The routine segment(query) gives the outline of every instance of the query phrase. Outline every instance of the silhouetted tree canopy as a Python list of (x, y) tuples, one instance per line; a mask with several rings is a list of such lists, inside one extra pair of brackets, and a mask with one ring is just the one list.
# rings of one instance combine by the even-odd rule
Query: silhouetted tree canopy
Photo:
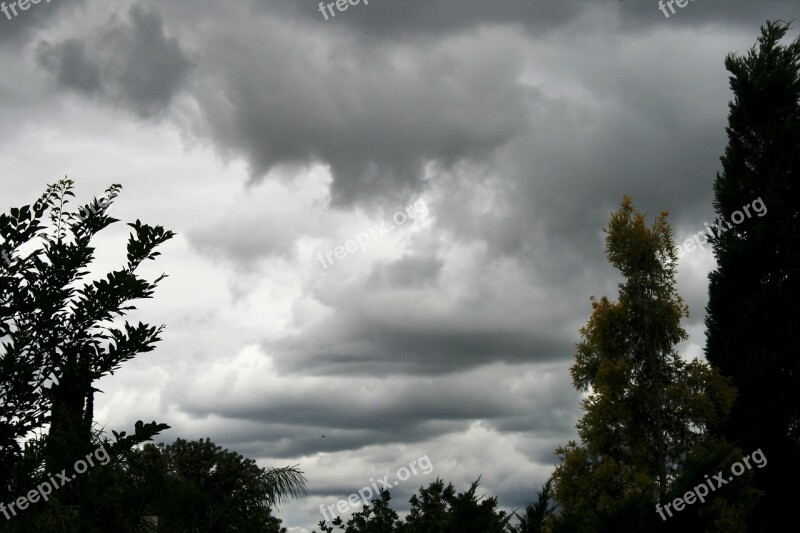
[(497, 498), (477, 495), (479, 479), (472, 483), (469, 489), (457, 494), (452, 482), (446, 485), (438, 478), (427, 487), (420, 487), (419, 492), (410, 498), (411, 508), (404, 521), (398, 519), (398, 514), (389, 507), (390, 495), (387, 490), (381, 490), (380, 497), (372, 500), (372, 505), (366, 505), (362, 510), (355, 513), (346, 523), (338, 516), (328, 526), (324, 520), (318, 523), (322, 533), (334, 533), (336, 526), (346, 533), (446, 533), (450, 532), (477, 533), (504, 533), (513, 515), (500, 510)]
[(759, 198), (768, 212), (747, 218), (711, 240), (718, 266), (710, 275), (706, 357), (723, 375), (729, 376), (739, 392), (723, 434), (744, 449), (761, 448), (772, 464), (758, 473), (757, 486), (767, 494), (750, 523), (754, 531), (775, 531), (792, 520), (797, 491), (787, 488), (800, 486), (800, 331), (800, 212), (800, 37), (787, 45), (780, 44), (790, 25), (771, 21), (763, 27), (757, 43), (746, 55), (728, 55), (725, 64), (731, 75), (729, 84), (734, 94), (728, 120), (728, 144), (721, 159), (723, 167), (714, 184), (714, 209), (721, 219), (729, 222), (735, 213)]
[[(71, 470), (75, 461), (93, 451), (94, 442), (92, 431), (95, 382), (138, 354), (152, 350), (163, 327), (118, 322), (133, 306), (132, 301), (150, 297), (163, 275), (150, 283), (135, 272), (143, 261), (160, 255), (155, 249), (173, 236), (172, 232), (136, 221), (127, 225), (133, 229), (128, 241), (126, 264), (102, 278), (86, 282), (89, 266), (94, 258), (93, 237), (116, 220), (106, 214), (122, 187), (113, 184), (100, 199), (96, 198), (74, 211), (68, 210), (73, 187), (72, 180), (64, 179), (49, 187), (36, 202), (0, 215), (0, 333), (3, 349), (0, 359), (0, 493), (5, 500), (28, 489), (48, 472)], [(116, 443), (113, 452), (148, 440), (168, 425), (138, 423), (134, 434)], [(68, 490), (60, 491), (57, 497), (72, 505), (81, 505), (82, 486), (90, 479), (82, 475)], [(45, 436), (43, 429), (48, 423), (50, 428)]]

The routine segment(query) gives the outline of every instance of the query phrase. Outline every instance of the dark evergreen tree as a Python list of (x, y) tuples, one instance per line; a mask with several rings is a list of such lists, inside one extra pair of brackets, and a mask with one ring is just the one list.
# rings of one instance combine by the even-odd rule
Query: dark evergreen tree
[(547, 480), (540, 491), (538, 492), (536, 501), (528, 503), (525, 509), (525, 513), (519, 516), (520, 520), (518, 524), (508, 527), (509, 533), (546, 533), (548, 522), (555, 511), (556, 506), (552, 496), (552, 478)]
[[(718, 267), (710, 274), (706, 352), (709, 362), (730, 378), (739, 391), (723, 434), (746, 452), (761, 448), (770, 465), (757, 473), (757, 486), (767, 493), (753, 517), (753, 530), (776, 531), (794, 507), (800, 480), (800, 312), (800, 37), (787, 45), (781, 44), (790, 27), (783, 22), (768, 22), (762, 29), (756, 45), (743, 56), (730, 54), (725, 61), (734, 97), (729, 106), (728, 144), (721, 159), (723, 171), (716, 176), (714, 208), (724, 225), (712, 241)], [(752, 206), (756, 200), (763, 211), (741, 220), (745, 206)]]

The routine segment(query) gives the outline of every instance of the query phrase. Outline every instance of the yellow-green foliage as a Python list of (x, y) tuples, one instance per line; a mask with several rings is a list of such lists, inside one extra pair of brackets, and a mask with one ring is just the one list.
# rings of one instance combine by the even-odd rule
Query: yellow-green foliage
[(654, 503), (669, 492), (671, 483), (681, 472), (682, 466), (696, 447), (710, 439), (709, 431), (721, 423), (732, 403), (734, 392), (716, 372), (701, 360), (683, 361), (673, 347), (688, 336), (679, 323), (689, 310), (675, 288), (676, 250), (666, 212), (660, 214), (651, 227), (647, 227), (645, 215), (634, 210), (631, 198), (625, 197), (618, 211), (613, 214), (607, 229), (606, 250), (609, 260), (622, 274), (617, 302), (605, 297), (591, 299), (592, 312), (588, 322), (582, 329), (571, 374), (575, 388), (588, 394), (582, 403), (584, 415), (576, 426), (582, 443), (571, 442), (555, 451), (562, 461), (554, 473), (555, 496), (565, 516), (580, 517), (571, 527), (579, 531), (598, 531), (607, 519)]

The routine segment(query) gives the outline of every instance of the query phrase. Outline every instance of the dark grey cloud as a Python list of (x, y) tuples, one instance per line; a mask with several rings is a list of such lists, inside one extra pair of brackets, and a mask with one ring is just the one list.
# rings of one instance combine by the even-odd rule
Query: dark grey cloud
[[(362, 450), (366, 447), (396, 444), (410, 444), (423, 442), (427, 439), (461, 433), (467, 430), (471, 420), (426, 420), (419, 417), (410, 424), (396, 424), (389, 427), (382, 423), (374, 424), (377, 417), (364, 418), (358, 428), (342, 428), (340, 417), (329, 408), (319, 418), (319, 425), (312, 425), (306, 421), (302, 423), (274, 423), (265, 411), (264, 416), (247, 418), (248, 427), (243, 419), (231, 419), (242, 424), (243, 429), (227, 430), (219, 433), (225, 445), (238, 450), (249, 457), (264, 457), (289, 458), (318, 453), (332, 453)], [(316, 493), (330, 492), (330, 485), (316, 484)], [(303, 414), (299, 407), (292, 406), (287, 411), (297, 414)], [(397, 403), (404, 401), (406, 396), (396, 398)]]
[(41, 65), (57, 78), (55, 79), (61, 87), (94, 96), (102, 91), (101, 69), (89, 56), (86, 45), (77, 39), (68, 39), (57, 46), (46, 42), (41, 43), (38, 53), (38, 58)]
[(167, 36), (162, 18), (155, 10), (133, 5), (128, 12), (128, 22), (113, 16), (102, 28), (97, 35), (85, 40), (70, 38), (54, 43), (43, 41), (37, 46), (37, 58), (39, 65), (54, 77), (58, 87), (125, 108), (144, 118), (151, 118), (163, 113), (183, 84), (193, 64), (176, 39)]
[(504, 0), (492, 2), (477, 0), (464, 0), (456, 3), (446, 0), (415, 1), (389, 0), (375, 0), (349, 7), (344, 13), (334, 9), (336, 16), (326, 21), (319, 9), (319, 1), (312, 0), (267, 2), (256, 0), (257, 5), (266, 10), (278, 10), (296, 17), (309, 19), (328, 25), (340, 24), (350, 30), (358, 30), (369, 36), (382, 39), (407, 38), (422, 34), (433, 34), (438, 36), (486, 25), (503, 24), (523, 25), (546, 30), (565, 22), (576, 16), (592, 3), (588, 0), (569, 1), (545, 0), (534, 1), (518, 0)]
[[(473, 286), (453, 299), (445, 286), (433, 282), (431, 277), (394, 278), (391, 285), (376, 286), (374, 273), (360, 282), (351, 281), (346, 287), (316, 294), (318, 301), (333, 311), (317, 322), (300, 325), (302, 333), (289, 335), (263, 343), (265, 351), (274, 355), (277, 367), (284, 372), (329, 375), (428, 375), (446, 374), (497, 362), (517, 363), (562, 360), (572, 352), (574, 332), (565, 328), (565, 306), (559, 301), (547, 302), (548, 297), (531, 292), (529, 287), (517, 285), (515, 294), (507, 294), (518, 282), (505, 272), (482, 265), (487, 277), (465, 278)], [(409, 263), (405, 258), (392, 265), (378, 267), (379, 271), (398, 271)], [(408, 279), (427, 279), (424, 285), (406, 283)]]
[(6, 5), (9, 15), (0, 12), (0, 46), (24, 47), (36, 33), (64, 18), (67, 13), (71, 14), (82, 10), (87, 0), (55, 0), (51, 2), (41, 1), (37, 4), (33, 4), (25, 11), (17, 9), (18, 14), (14, 16), (8, 5), (12, 2), (7, 0)]
[[(162, 6), (175, 28), (185, 24), (235, 24), (241, 16), (251, 15), (246, 23), (263, 30), (254, 35), (212, 29), (204, 46), (202, 82), (195, 92), (207, 126), (206, 133), (223, 153), (242, 155), (249, 161), (254, 181), (260, 180), (277, 165), (320, 161), (330, 164), (333, 172), (332, 202), (339, 207), (362, 201), (390, 201), (425, 188), (422, 169), (426, 163), (437, 162), (449, 167), (460, 161), (485, 162), (530, 126), (525, 119), (532, 106), (554, 104), (533, 88), (518, 86), (521, 56), (512, 49), (524, 43), (523, 34), (534, 40), (558, 30), (581, 31), (572, 25), (577, 18), (613, 14), (621, 25), (651, 19), (665, 29), (687, 23), (725, 23), (728, 17), (755, 25), (763, 18), (791, 13), (788, 2), (777, 1), (720, 9), (698, 1), (666, 21), (653, 2), (525, 1), (490, 2), (467, 0), (453, 10), (453, 4), (444, 0), (409, 3), (387, 1), (355, 6), (326, 24), (312, 2), (253, 2), (254, 16), (234, 7), (227, 13), (212, 6), (175, 0)], [(131, 27), (115, 22), (105, 31), (107, 44), (90, 46), (70, 38), (58, 45), (42, 44), (39, 61), (67, 88), (117, 101), (144, 117), (162, 112), (180, 87), (190, 63), (177, 41), (165, 38), (158, 14), (132, 13)], [(289, 29), (307, 34), (307, 42), (298, 42), (291, 31), (280, 31), (281, 17), (289, 17)], [(106, 66), (101, 50), (110, 48), (125, 60)], [(375, 33), (368, 44), (352, 28)], [(634, 145), (651, 141), (630, 131)], [(601, 160), (613, 152), (598, 144)], [(409, 38), (418, 31), (427, 34), (421, 41)], [(499, 34), (480, 39), (481, 31)], [(666, 120), (678, 114), (658, 113)], [(647, 152), (639, 149), (631, 151), (638, 156)], [(514, 239), (496, 241), (513, 245)], [(183, 38), (192, 38), (185, 28)]]
[(674, 4), (675, 13), (667, 6), (668, 19), (658, 7), (658, 0), (648, 0), (642, 1), (622, 0), (622, 20), (628, 29), (644, 23), (648, 25), (671, 24), (683, 26), (694, 26), (735, 25), (745, 28), (751, 28), (753, 23), (760, 24), (769, 19), (780, 18), (786, 20), (793, 18), (798, 12), (797, 3), (790, 0), (769, 0), (757, 2), (742, 0), (721, 1), (717, 0), (691, 0), (683, 9)]
[[(648, 20), (665, 28), (679, 24), (739, 21), (753, 22), (772, 16), (790, 17), (795, 6), (789, 2), (737, 2), (722, 9), (710, 2), (694, 2), (666, 21), (653, 2), (526, 1), (518, 0), (491, 3), (480, 0), (464, 0), (454, 11), (452, 3), (442, 0), (409, 3), (387, 0), (353, 7), (317, 29), (335, 49), (348, 49), (349, 60), (331, 53), (325, 62), (314, 56), (321, 42), (308, 47), (271, 38), (266, 30), (260, 41), (239, 40), (228, 31), (214, 40), (204, 58), (211, 65), (214, 84), (198, 94), (210, 128), (209, 133), (221, 150), (244, 155), (250, 162), (254, 179), (260, 179), (277, 164), (322, 161), (331, 164), (334, 175), (333, 201), (336, 206), (424, 187), (420, 171), (426, 162), (437, 161), (449, 164), (466, 159), (483, 160), (519, 133), (525, 124), (518, 111), (537, 96), (511, 83), (520, 72), (513, 58), (505, 58), (495, 67), (475, 65), (463, 57), (475, 54), (470, 48), (435, 50), (442, 39), (490, 28), (522, 28), (534, 37), (560, 29), (570, 30), (569, 24), (580, 16), (617, 12), (619, 23)], [(164, 112), (193, 64), (175, 38), (167, 38), (158, 12), (133, 6), (128, 23), (112, 20), (100, 31), (104, 37), (87, 41), (72, 37), (55, 44), (39, 43), (39, 63), (55, 77), (61, 87), (117, 103), (146, 118)], [(325, 21), (316, 10), (318, 2), (253, 2), (253, 9), (265, 16), (287, 16), (304, 23)], [(204, 19), (195, 3), (175, 0), (164, 5), (176, 27), (183, 21), (224, 23), (224, 11), (208, 9)], [(427, 45), (435, 47), (430, 61), (408, 46), (416, 32), (426, 33)], [(355, 32), (346, 40), (347, 27), (374, 33), (378, 51), (365, 51)], [(416, 53), (413, 72), (401, 71), (396, 60), (400, 51)], [(308, 67), (308, 73), (285, 69), (289, 62)], [(376, 124), (392, 124), (392, 131), (375, 130)], [(457, 93), (449, 90), (457, 80), (461, 89)], [(263, 24), (265, 19), (253, 18), (252, 24)], [(494, 59), (508, 50), (498, 49)]]
[(330, 164), (333, 176), (332, 203), (342, 206), (377, 197), (390, 198), (396, 203), (403, 194), (423, 189), (423, 164), (434, 161), (447, 166), (464, 159), (480, 160), (505, 143), (524, 127), (527, 92), (515, 82), (520, 73), (519, 55), (514, 52), (514, 43), (501, 35), (485, 40), (465, 37), (464, 41), (397, 48), (390, 46), (359, 47), (351, 38), (322, 33), (299, 42), (292, 33), (278, 30), (265, 21), (253, 21), (264, 25), (261, 43), (226, 35), (208, 51), (212, 76), (199, 98), (211, 136), (217, 145), (248, 158), (254, 179), (259, 180), (276, 165), (319, 161)]
[[(500, 433), (526, 433), (545, 438), (570, 435), (577, 412), (579, 394), (568, 386), (569, 378), (564, 366), (556, 365), (493, 365), (449, 375), (421, 379), (417, 376), (399, 376), (392, 379), (346, 376), (293, 380), (289, 377), (274, 381), (272, 387), (230, 394), (201, 396), (191, 393), (198, 387), (192, 375), (173, 378), (183, 386), (173, 388), (169, 401), (178, 404), (186, 415), (203, 418), (213, 414), (217, 419), (239, 422), (239, 427), (225, 428), (225, 442), (241, 446), (250, 444), (250, 450), (258, 456), (286, 457), (320, 451), (332, 452), (395, 443), (416, 443), (463, 431), (474, 421), (483, 420)], [(251, 387), (256, 375), (240, 374), (237, 380), (240, 386)], [(336, 409), (331, 406), (331, 397), (336, 397)]]
[(609, 12), (617, 13), (620, 30), (628, 32), (646, 31), (665, 23), (675, 26), (693, 26), (711, 24), (730, 24), (749, 25), (756, 21), (762, 22), (770, 18), (790, 19), (798, 13), (796, 2), (789, 0), (771, 0), (756, 2), (749, 0), (737, 0), (722, 2), (718, 0), (692, 0), (683, 10), (675, 6), (676, 12), (668, 18), (658, 9), (658, 0), (460, 0), (456, 2), (449, 0), (375, 0), (366, 5), (362, 3), (351, 7), (326, 21), (319, 9), (319, 0), (279, 0), (275, 1), (253, 0), (262, 9), (277, 12), (327, 25), (339, 25), (349, 31), (356, 31), (369, 39), (413, 39), (419, 36), (435, 36), (493, 25), (516, 25), (533, 34), (556, 32), (579, 16), (600, 17)]
[(468, 332), (454, 325), (443, 324), (438, 327), (424, 328), (400, 324), (390, 325), (376, 321), (364, 314), (352, 317), (355, 321), (335, 324), (336, 328), (348, 325), (346, 341), (324, 343), (326, 338), (309, 339), (305, 331), (301, 337), (288, 339), (269, 345), (280, 352), (279, 364), (285, 370), (349, 374), (396, 374), (400, 373), (435, 374), (478, 366), (496, 361), (552, 360), (562, 358), (569, 343), (562, 337), (509, 330), (496, 326), (475, 327)]
[(372, 289), (394, 287), (399, 289), (412, 288), (433, 287), (442, 271), (443, 261), (435, 257), (413, 256), (406, 256), (392, 263), (380, 263), (374, 266), (369, 279), (366, 284)]

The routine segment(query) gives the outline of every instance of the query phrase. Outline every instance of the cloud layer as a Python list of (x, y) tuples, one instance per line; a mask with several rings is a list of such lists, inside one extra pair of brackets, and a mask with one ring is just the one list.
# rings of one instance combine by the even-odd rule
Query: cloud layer
[[(523, 507), (553, 470), (555, 447), (574, 437), (580, 399), (568, 375), (580, 327), (588, 320), (590, 294), (616, 296), (618, 277), (605, 260), (602, 229), (625, 193), (633, 196), (636, 206), (652, 215), (666, 208), (680, 241), (712, 218), (712, 183), (725, 142), (729, 78), (723, 63), (726, 53), (747, 51), (766, 18), (797, 19), (796, 1), (695, 1), (667, 19), (654, 1), (372, 0), (325, 20), (313, 1), (282, 0), (221, 3), (207, 0), (63, 1), (39, 4), (10, 21), (0, 14), (0, 66), (0, 117), (3, 209), (33, 200), (48, 183), (68, 173), (79, 181), (79, 197), (96, 195), (114, 181), (125, 185), (113, 216), (163, 225), (178, 232), (151, 272), (170, 274), (152, 301), (142, 302), (135, 317), (168, 325), (162, 345), (99, 384), (97, 416), (108, 428), (128, 429), (136, 419), (161, 420), (173, 426), (163, 439), (206, 437), (268, 465), (300, 464), (310, 480), (310, 497), (280, 509), (292, 532), (309, 531), (320, 518), (316, 511), (427, 453), (435, 466), (430, 478), (415, 477), (392, 492), (401, 510), (417, 487), (439, 476), (464, 488), (481, 473), (484, 488), (510, 507)], [(685, 358), (702, 355), (707, 276), (714, 263), (708, 249), (681, 258), (679, 289), (691, 307), (690, 340), (678, 347)], [(124, 226), (99, 241), (100, 267), (115, 267), (124, 248)], [(381, 224), (393, 228), (328, 265), (319, 258)], [(392, 215), (422, 199), (429, 215), (397, 225)]]

